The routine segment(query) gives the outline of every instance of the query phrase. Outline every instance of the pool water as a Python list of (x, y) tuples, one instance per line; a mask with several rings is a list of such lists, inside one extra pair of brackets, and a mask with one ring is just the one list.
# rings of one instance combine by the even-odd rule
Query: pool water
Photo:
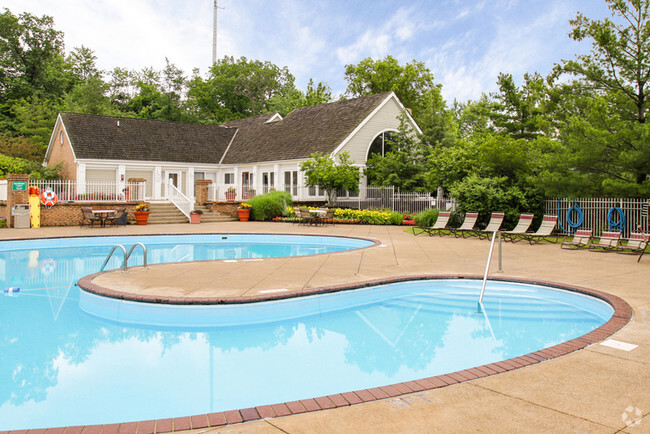
[[(254, 304), (222, 306), (179, 306), (147, 305), (110, 299), (83, 292), (73, 284), (79, 277), (97, 271), (93, 255), (73, 241), (74, 248), (64, 247), (65, 240), (38, 251), (39, 260), (54, 259), (57, 268), (34, 266), (32, 250), (7, 250), (0, 253), (6, 286), (37, 282), (31, 291), (24, 285), (18, 294), (0, 296), (0, 430), (112, 423), (194, 415), (296, 400), (380, 386), (447, 373), (526, 354), (583, 335), (607, 322), (614, 312), (607, 303), (579, 294), (546, 287), (502, 282), (488, 282), (482, 310), (477, 305), (481, 282), (463, 279), (410, 281), (330, 294)], [(51, 286), (43, 286), (63, 268), (70, 273), (66, 284), (61, 276)], [(5, 280), (23, 274), (23, 281)], [(161, 257), (173, 254), (160, 252)]]

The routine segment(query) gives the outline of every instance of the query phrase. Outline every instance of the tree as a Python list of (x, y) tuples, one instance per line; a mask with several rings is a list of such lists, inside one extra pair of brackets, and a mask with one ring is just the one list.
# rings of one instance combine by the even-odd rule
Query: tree
[(55, 29), (52, 18), (47, 16), (39, 18), (25, 12), (17, 17), (6, 9), (0, 16), (0, 122), (3, 129), (15, 132), (17, 128), (12, 110), (13, 103), (34, 97), (51, 102), (56, 105), (70, 88), (71, 78), (70, 72), (64, 57), (63, 34)]
[(396, 59), (389, 55), (385, 59), (376, 61), (370, 58), (366, 58), (356, 65), (346, 65), (345, 78), (348, 83), (347, 93), (353, 97), (357, 97), (391, 91), (395, 93), (405, 106), (412, 109), (416, 120), (428, 101), (422, 97), (430, 91), (439, 90), (440, 86), (435, 84), (433, 75), (423, 62), (417, 61), (401, 66)]
[(533, 139), (543, 134), (551, 125), (546, 119), (545, 105), (548, 93), (545, 79), (538, 74), (524, 74), (524, 83), (521, 87), (517, 87), (511, 74), (500, 73), (497, 82), (500, 91), (492, 94), (491, 110), (489, 116), (496, 131), (503, 135), (507, 135), (515, 139)]
[(568, 161), (574, 167), (566, 167), (566, 173), (573, 178), (581, 176), (584, 187), (596, 194), (621, 194), (639, 196), (650, 194), (650, 143), (646, 115), (648, 108), (646, 86), (650, 77), (650, 22), (649, 10), (650, 0), (606, 0), (612, 13), (612, 19), (592, 20), (579, 13), (571, 23), (573, 28), (570, 36), (577, 41), (592, 40), (592, 54), (583, 55), (556, 67), (554, 78), (562, 74), (570, 74), (578, 79), (573, 83), (557, 85), (558, 108), (567, 109), (566, 115), (559, 110), (554, 113), (560, 121), (559, 127), (561, 137), (566, 146), (566, 152), (558, 158), (563, 162)]
[(317, 186), (322, 190), (326, 192), (328, 204), (333, 204), (336, 199), (338, 190), (346, 190), (354, 192), (359, 192), (358, 188), (360, 176), (358, 168), (354, 166), (347, 152), (344, 152), (339, 155), (337, 163), (329, 156), (325, 156), (320, 153), (311, 154), (311, 159), (300, 163), (300, 169), (305, 173), (308, 187)]

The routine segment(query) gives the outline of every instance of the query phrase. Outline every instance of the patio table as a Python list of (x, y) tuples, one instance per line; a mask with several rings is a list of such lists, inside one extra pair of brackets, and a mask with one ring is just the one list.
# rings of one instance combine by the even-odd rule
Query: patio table
[(116, 213), (116, 209), (95, 210), (93, 209), (91, 212), (98, 217), (99, 217), (100, 221), (100, 227), (105, 227), (106, 219), (111, 215)]

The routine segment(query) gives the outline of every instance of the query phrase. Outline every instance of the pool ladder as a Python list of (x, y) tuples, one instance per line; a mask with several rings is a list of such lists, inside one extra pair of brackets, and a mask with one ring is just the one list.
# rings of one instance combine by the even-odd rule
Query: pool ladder
[(105, 267), (115, 251), (119, 248), (123, 251), (124, 257), (122, 266), (124, 272), (128, 271), (128, 260), (133, 252), (137, 246), (141, 246), (143, 250), (144, 256), (144, 262), (143, 267), (146, 268), (147, 266), (147, 251), (146, 246), (142, 243), (138, 242), (133, 245), (127, 255), (126, 249), (123, 245), (119, 244), (115, 245), (112, 249), (110, 253), (109, 253), (100, 269), (100, 272), (104, 270)]

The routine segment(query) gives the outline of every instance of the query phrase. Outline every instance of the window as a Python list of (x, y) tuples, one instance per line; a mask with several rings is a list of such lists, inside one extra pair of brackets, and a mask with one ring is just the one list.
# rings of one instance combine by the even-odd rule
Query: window
[(262, 174), (262, 178), (263, 190), (265, 194), (269, 191), (274, 188), (275, 183), (274, 181), (274, 177), (275, 173), (273, 172), (263, 172)]
[(374, 154), (378, 154), (383, 157), (389, 152), (391, 152), (392, 145), (391, 141), (394, 137), (395, 133), (390, 131), (386, 131), (379, 134), (373, 141), (368, 152), (367, 158)]
[(284, 171), (284, 190), (291, 193), (293, 196), (297, 196), (298, 176), (298, 171)]
[(234, 184), (234, 173), (225, 173), (224, 178), (224, 184)]
[(60, 143), (63, 144), (64, 144), (64, 133), (62, 130), (60, 133)]

